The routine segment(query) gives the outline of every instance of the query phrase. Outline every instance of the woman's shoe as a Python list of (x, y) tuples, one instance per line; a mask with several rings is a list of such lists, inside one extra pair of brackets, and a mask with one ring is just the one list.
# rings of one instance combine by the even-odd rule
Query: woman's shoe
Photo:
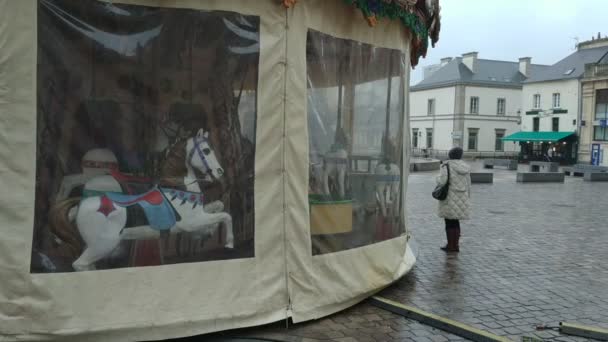
[(443, 247), (439, 248), (445, 252), (459, 252), (459, 245), (458, 247), (459, 241), (458, 242), (460, 233), (459, 230), (453, 229), (448, 229), (446, 230), (447, 240), (447, 244)]

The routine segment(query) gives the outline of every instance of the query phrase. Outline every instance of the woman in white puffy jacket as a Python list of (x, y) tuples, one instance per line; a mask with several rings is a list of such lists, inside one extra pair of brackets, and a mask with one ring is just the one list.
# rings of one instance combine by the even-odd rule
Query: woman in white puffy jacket
[(471, 184), (470, 175), (470, 167), (461, 159), (463, 155), (463, 150), (459, 147), (455, 147), (448, 152), (449, 160), (444, 163), (440, 169), (440, 175), (437, 179), (437, 184), (442, 185), (448, 181), (448, 167), (449, 169), (449, 191), (446, 199), (439, 202), (438, 213), (439, 217), (444, 218), (446, 228), (447, 244), (441, 249), (447, 252), (459, 252), (460, 224), (460, 220), (467, 220), (470, 216), (470, 188)]

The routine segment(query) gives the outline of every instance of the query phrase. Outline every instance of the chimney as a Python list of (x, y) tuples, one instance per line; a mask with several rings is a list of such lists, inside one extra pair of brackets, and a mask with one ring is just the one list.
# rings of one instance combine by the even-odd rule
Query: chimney
[(478, 52), (470, 52), (468, 53), (462, 54), (462, 61), (474, 74), (476, 71), (477, 58)]
[(438, 64), (432, 64), (434, 65), (430, 65), (423, 68), (423, 79), (426, 79), (435, 72), (442, 66)]
[(594, 48), (600, 47), (604, 47), (608, 46), (608, 37), (601, 37), (601, 33), (598, 33), (598, 38), (592, 35), (592, 39), (587, 41), (581, 42), (577, 44), (577, 49), (580, 50)]
[(519, 72), (523, 74), (525, 77), (529, 77), (530, 67), (531, 61), (531, 57), (522, 57), (520, 58), (519, 59)]
[(446, 58), (441, 58), (440, 61), (440, 65), (443, 66), (450, 62), (452, 59), (452, 57), (444, 57)]

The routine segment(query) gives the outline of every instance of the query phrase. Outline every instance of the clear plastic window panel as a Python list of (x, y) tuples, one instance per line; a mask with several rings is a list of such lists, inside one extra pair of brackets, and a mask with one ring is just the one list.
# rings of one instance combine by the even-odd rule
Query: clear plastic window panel
[(99, 1), (40, 0), (38, 4), (37, 147), (36, 201), (31, 272), (66, 272), (254, 257), (254, 173), (259, 43), (259, 18), (230, 12), (163, 8), (115, 4)]
[(402, 150), (403, 142), (404, 88), (405, 56), (401, 51), (377, 47), (350, 40), (337, 38), (309, 29), (307, 40), (308, 119), (310, 160), (309, 183), (310, 224), (313, 254), (330, 253), (372, 244), (399, 236), (403, 233), (404, 228), (401, 201), (403, 170)]

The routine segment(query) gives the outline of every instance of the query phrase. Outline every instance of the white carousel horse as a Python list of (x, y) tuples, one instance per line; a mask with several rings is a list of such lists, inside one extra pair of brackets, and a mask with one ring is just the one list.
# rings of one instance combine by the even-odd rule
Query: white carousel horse
[(340, 198), (344, 198), (345, 194), (345, 180), (348, 167), (348, 154), (344, 148), (338, 148), (327, 153), (324, 158), (323, 173), (323, 189), (326, 195), (330, 195), (331, 194), (329, 186), (331, 179), (337, 186)]
[[(179, 191), (174, 189), (154, 188), (142, 195), (122, 195), (120, 185), (112, 176), (101, 176), (91, 179), (85, 186), (85, 191), (92, 190), (103, 195), (84, 198), (77, 207), (67, 208), (69, 221), (75, 220), (78, 231), (86, 244), (85, 250), (73, 264), (75, 271), (93, 269), (95, 262), (109, 255), (119, 244), (121, 240), (133, 240), (159, 238), (161, 230), (174, 234), (182, 232), (189, 233), (199, 233), (211, 235), (221, 222), (226, 226), (226, 248), (233, 248), (232, 217), (226, 212), (211, 212), (224, 207), (221, 203), (212, 203), (213, 210), (207, 210), (201, 205), (203, 196), (196, 180), (195, 169), (209, 177), (219, 179), (224, 173), (208, 141), (208, 133), (201, 129), (195, 137), (174, 145), (172, 149), (184, 148), (183, 165), (187, 169), (183, 180), (189, 191)], [(128, 214), (127, 207), (140, 204), (151, 224), (137, 227), (125, 227)], [(174, 150), (167, 154), (175, 154)]]
[[(95, 177), (103, 175), (109, 175), (114, 171), (118, 171), (118, 161), (113, 151), (106, 148), (96, 148), (86, 152), (82, 159), (81, 163), (82, 173), (68, 175), (64, 176), (56, 197), (55, 202), (63, 201), (69, 197), (73, 189), (86, 183)], [(180, 129), (174, 124), (163, 121), (162, 125), (157, 125), (156, 136), (152, 151), (156, 152), (160, 152), (166, 149), (169, 145), (169, 136), (166, 130), (180, 134)]]
[(70, 194), (75, 187), (85, 184), (89, 180), (97, 176), (111, 174), (112, 170), (118, 170), (118, 162), (116, 157), (112, 151), (108, 149), (103, 149), (99, 148), (90, 150), (83, 156), (81, 164), (82, 169), (82, 173), (78, 174), (73, 174), (64, 176), (55, 200), (57, 202), (62, 201), (69, 197)]
[(324, 192), (323, 188), (324, 184), (323, 179), (324, 175), (323, 166), (323, 160), (318, 154), (314, 153), (309, 155), (309, 193), (319, 193), (319, 194)]
[(374, 172), (376, 176), (376, 198), (380, 206), (383, 217), (388, 217), (389, 212), (391, 216), (398, 216), (399, 213), (398, 208), (400, 189), (400, 169), (395, 163), (382, 163), (377, 165)]

